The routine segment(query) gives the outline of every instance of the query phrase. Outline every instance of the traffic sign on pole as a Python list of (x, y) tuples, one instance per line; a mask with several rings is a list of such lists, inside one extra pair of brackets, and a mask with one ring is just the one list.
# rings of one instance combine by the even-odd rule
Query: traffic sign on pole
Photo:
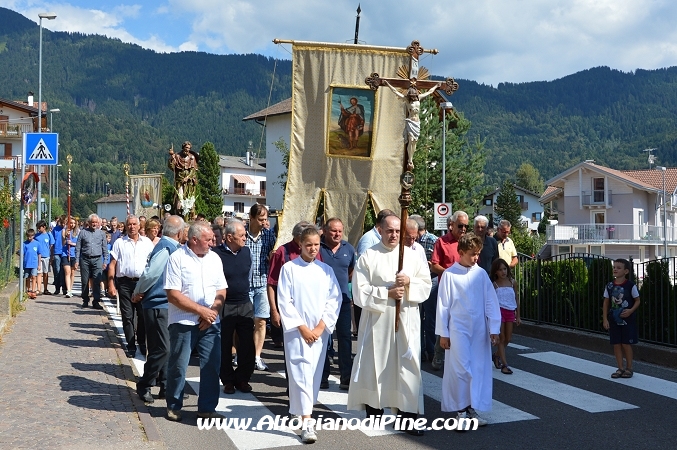
[(27, 165), (57, 165), (58, 161), (58, 133), (25, 133), (23, 142), (24, 146), (24, 163)]
[(434, 230), (447, 230), (447, 222), (448, 218), (452, 215), (452, 203), (434, 203)]

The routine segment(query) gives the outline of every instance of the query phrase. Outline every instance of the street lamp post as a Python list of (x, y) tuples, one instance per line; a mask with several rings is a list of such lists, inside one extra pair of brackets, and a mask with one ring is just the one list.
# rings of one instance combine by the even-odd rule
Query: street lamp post
[[(42, 13), (38, 15), (40, 19), (39, 44), (39, 81), (38, 116), (38, 132), (40, 129), (42, 112), (41, 103), (41, 90), (42, 68), (42, 19), (45, 18), (49, 20), (56, 18), (56, 14), (52, 13)], [(25, 149), (22, 147), (22, 158), (21, 165), (22, 169), (21, 174), (21, 185), (20, 190), (21, 194), (20, 207), (20, 238), (23, 243), (25, 228), (25, 208), (23, 198), (23, 183), (25, 175)], [(19, 285), (20, 302), (24, 300), (24, 281), (23, 260), (24, 256), (23, 245), (20, 246), (19, 265), (19, 276), (20, 280)], [(39, 193), (40, 195), (40, 182), (38, 184)], [(39, 211), (39, 206), (36, 210)], [(33, 105), (29, 105), (31, 108)]]
[[(56, 13), (40, 13), (39, 16), (39, 70), (38, 109), (38, 133), (42, 132), (42, 19), (52, 20), (56, 18)], [(38, 164), (38, 204), (42, 196), (42, 166)], [(42, 212), (39, 207), (36, 212), (38, 213), (38, 217), (42, 219)]]
[(442, 147), (442, 203), (446, 203), (446, 132), (447, 128), (446, 123), (446, 111), (453, 109), (453, 104), (450, 102), (443, 102), (439, 104), (442, 109), (443, 114), (442, 129), (443, 133), (442, 134), (443, 138)]
[(664, 250), (664, 258), (668, 258), (667, 230), (667, 215), (666, 206), (667, 208), (666, 199), (666, 172), (667, 168), (664, 166), (656, 166), (656, 168), (662, 172), (663, 190), (663, 218)]
[[(49, 201), (48, 220), (51, 221), (52, 219), (52, 199), (54, 191), (54, 173), (50, 168), (49, 173)], [(61, 109), (55, 108), (50, 110), (50, 132), (53, 132), (53, 113), (59, 113)], [(58, 155), (58, 149), (57, 152)]]

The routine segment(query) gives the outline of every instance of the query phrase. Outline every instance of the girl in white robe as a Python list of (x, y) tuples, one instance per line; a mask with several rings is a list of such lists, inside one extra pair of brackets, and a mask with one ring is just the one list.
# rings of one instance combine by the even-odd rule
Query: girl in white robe
[(497, 343), (501, 324), (501, 319), (497, 296), (487, 273), (476, 264), (482, 247), (482, 241), (472, 233), (467, 233), (459, 240), (458, 247), (460, 260), (443, 272), (439, 284), (437, 308), (436, 334), (440, 335), (440, 345), (446, 349), (441, 406), (442, 411), (465, 413), (468, 418), (477, 418), (480, 425), (486, 425), (486, 421), (478, 416), (475, 410), (490, 411), (492, 404), (492, 372), (491, 345)]
[(315, 259), (320, 247), (320, 235), (313, 226), (305, 230), (301, 236), (301, 256), (284, 264), (281, 270), (278, 286), (278, 304), (284, 336), (285, 359), (289, 381), (289, 414), (301, 415), (304, 423), (303, 442), (315, 442), (316, 437), (313, 429), (306, 426), (318, 397), (328, 342), (337, 320), (342, 300), (341, 290), (331, 267)]

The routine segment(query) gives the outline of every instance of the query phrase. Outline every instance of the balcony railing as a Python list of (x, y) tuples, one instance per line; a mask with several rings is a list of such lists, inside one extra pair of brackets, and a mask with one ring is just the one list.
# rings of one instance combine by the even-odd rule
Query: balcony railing
[[(584, 206), (600, 206), (608, 204), (610, 207), (612, 204), (612, 190), (603, 191), (605, 190), (596, 190), (594, 191), (582, 191), (583, 203)], [(606, 201), (605, 197), (608, 197), (608, 201)]]
[(265, 197), (266, 193), (266, 189), (259, 189), (237, 188), (233, 188), (229, 189), (223, 189), (223, 195), (235, 195), (252, 196)]
[[(627, 243), (650, 244), (661, 244), (664, 240), (664, 231), (663, 226), (626, 224), (582, 224), (578, 225), (555, 225), (547, 226), (546, 231), (547, 242), (556, 243)], [(677, 227), (667, 227), (667, 242), (677, 242)]]
[(0, 124), (0, 137), (9, 138), (21, 138), (24, 133), (29, 133), (33, 132), (33, 124), (31, 123), (12, 124), (4, 122)]

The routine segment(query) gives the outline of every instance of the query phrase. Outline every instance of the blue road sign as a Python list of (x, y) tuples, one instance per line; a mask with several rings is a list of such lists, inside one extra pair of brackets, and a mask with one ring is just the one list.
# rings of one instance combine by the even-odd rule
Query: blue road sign
[(24, 161), (26, 165), (57, 165), (58, 161), (58, 133), (24, 133)]

